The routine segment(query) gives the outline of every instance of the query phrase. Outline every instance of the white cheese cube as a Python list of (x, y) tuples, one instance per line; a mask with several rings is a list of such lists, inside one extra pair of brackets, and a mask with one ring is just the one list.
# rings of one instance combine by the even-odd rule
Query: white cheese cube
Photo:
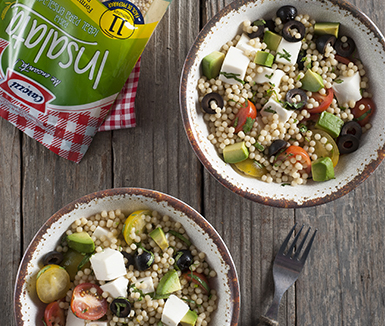
[(75, 316), (71, 309), (72, 308), (69, 308), (66, 320), (66, 326), (85, 326), (85, 320), (83, 319), (81, 319)]
[(185, 315), (189, 309), (189, 307), (185, 302), (174, 295), (170, 295), (170, 296), (167, 300), (164, 306), (161, 319), (162, 323), (163, 323), (168, 326), (177, 326), (181, 320)]
[(353, 76), (349, 77), (342, 77), (338, 78), (339, 82), (334, 82), (332, 87), (333, 89), (339, 105), (342, 106), (346, 105), (351, 100), (356, 102), (362, 98), (360, 90), (361, 78), (358, 71)]
[(91, 322), (86, 325), (88, 326), (108, 326), (108, 322), (106, 321), (91, 321)]
[(276, 53), (275, 62), (285, 64), (293, 65), (296, 63), (299, 52), (301, 48), (302, 43), (301, 41), (297, 42), (289, 42), (282, 38), (282, 39), (277, 49)]
[(262, 73), (256, 73), (255, 77), (252, 79), (258, 84), (271, 83), (274, 87), (278, 88), (280, 84), (282, 78), (285, 74), (285, 72), (279, 69), (274, 70), (270, 68), (266, 67), (260, 67), (263, 69)]
[(250, 40), (249, 36), (244, 33), (243, 33), (237, 43), (236, 47), (244, 52), (248, 51), (250, 52), (254, 51), (256, 52), (261, 50), (256, 48), (249, 44)]
[[(243, 51), (239, 49), (232, 46), (229, 49), (226, 55), (221, 68), (221, 72), (219, 76), (219, 79), (226, 83), (231, 84), (236, 84), (241, 85), (242, 83), (236, 80), (244, 80), (248, 66), (250, 62), (249, 58), (243, 54)], [(228, 74), (226, 78), (222, 73)], [(235, 76), (233, 78), (228, 76)]]
[(106, 283), (105, 284), (100, 286), (102, 290), (108, 292), (113, 298), (122, 297), (127, 297), (127, 291), (128, 283), (129, 283), (128, 279), (123, 276), (121, 276), (113, 281)]
[(143, 294), (152, 293), (150, 292), (155, 292), (153, 280), (151, 276), (147, 277), (146, 277), (138, 279), (136, 283), (140, 283), (140, 290), (141, 290)]
[(278, 102), (274, 99), (270, 98), (266, 104), (263, 107), (261, 111), (261, 115), (264, 116), (270, 116), (274, 114), (275, 112), (279, 116), (278, 120), (283, 123), (287, 122), (291, 116), (293, 111), (287, 110)]
[(106, 229), (102, 227), (98, 226), (97, 226), (94, 232), (93, 231), (93, 235), (97, 238), (100, 239), (103, 235), (108, 238), (109, 231)]
[(123, 255), (119, 251), (108, 248), (99, 253), (97, 253), (91, 256), (90, 261), (94, 273), (97, 280), (102, 280), (106, 281), (113, 280), (121, 276), (126, 275), (126, 270)]

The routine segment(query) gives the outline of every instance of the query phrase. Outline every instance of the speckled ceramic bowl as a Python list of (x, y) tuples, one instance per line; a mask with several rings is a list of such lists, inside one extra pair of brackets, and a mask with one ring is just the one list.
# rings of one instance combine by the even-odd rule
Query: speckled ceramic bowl
[[(301, 207), (312, 206), (329, 202), (348, 193), (364, 180), (374, 171), (384, 158), (385, 126), (385, 110), (381, 110), (385, 99), (385, 93), (383, 89), (383, 81), (385, 77), (385, 46), (384, 37), (367, 16), (346, 1), (324, 0), (236, 0), (213, 17), (200, 33), (187, 56), (182, 74), (180, 92), (180, 106), (186, 133), (197, 156), (208, 171), (223, 185), (234, 192), (253, 201), (278, 207)], [(208, 139), (208, 129), (203, 117), (198, 102), (197, 82), (201, 75), (201, 69), (200, 65), (202, 58), (215, 50), (219, 50), (223, 44), (241, 32), (241, 23), (245, 20), (272, 19), (279, 6), (291, 4), (297, 8), (299, 13), (308, 14), (317, 21), (341, 22), (341, 35), (349, 35), (354, 39), (370, 80), (371, 91), (374, 95), (374, 100), (378, 108), (372, 121), (373, 128), (362, 138), (360, 147), (356, 152), (349, 155), (341, 156), (340, 161), (335, 169), (336, 179), (325, 182), (318, 183), (310, 181), (307, 185), (293, 187), (289, 186), (285, 187), (278, 184), (268, 184), (259, 180), (238, 174), (230, 165), (224, 162)]]
[(119, 209), (126, 213), (145, 208), (158, 211), (161, 215), (168, 215), (173, 219), (180, 222), (185, 228), (193, 243), (202, 251), (206, 253), (208, 263), (217, 271), (217, 277), (210, 279), (211, 285), (218, 293), (218, 309), (213, 315), (210, 325), (221, 325), (234, 326), (238, 323), (240, 303), (240, 293), (237, 275), (233, 261), (227, 248), (220, 236), (208, 222), (196, 211), (186, 204), (175, 198), (159, 192), (145, 189), (133, 188), (119, 188), (94, 193), (83, 197), (69, 204), (50, 217), (35, 236), (25, 253), (18, 272), (14, 298), (14, 307), (17, 326), (41, 325), (45, 305), (38, 299), (35, 288), (36, 278), (39, 269), (43, 266), (41, 260), (44, 255), (55, 248), (60, 238), (67, 229), (76, 219), (91, 216), (101, 211)]

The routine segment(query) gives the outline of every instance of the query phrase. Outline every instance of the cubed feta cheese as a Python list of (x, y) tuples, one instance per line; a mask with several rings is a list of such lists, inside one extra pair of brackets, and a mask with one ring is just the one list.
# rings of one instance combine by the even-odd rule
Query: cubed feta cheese
[(285, 64), (293, 65), (296, 63), (299, 52), (301, 48), (302, 43), (301, 41), (297, 42), (289, 42), (284, 39), (282, 39), (277, 49), (276, 53), (275, 62)]
[(264, 116), (269, 116), (275, 114), (273, 113), (277, 113), (279, 117), (278, 120), (283, 123), (287, 122), (291, 116), (293, 111), (286, 110), (281, 104), (271, 97), (266, 104), (263, 107), (261, 111), (261, 115)]
[(151, 276), (147, 277), (146, 277), (138, 279), (136, 283), (140, 283), (140, 290), (141, 290), (143, 294), (150, 293), (155, 291), (154, 286), (153, 280)]
[(91, 255), (90, 262), (96, 278), (98, 280), (103, 280), (107, 281), (115, 279), (126, 274), (126, 270), (124, 262), (123, 255), (119, 251), (107, 248), (102, 251), (102, 252)]
[(94, 236), (99, 239), (104, 235), (106, 237), (108, 237), (109, 231), (106, 229), (102, 227), (99, 226), (98, 225), (93, 233), (93, 237)]
[(283, 70), (278, 69), (274, 70), (270, 68), (266, 67), (260, 67), (263, 69), (262, 73), (256, 73), (256, 74), (253, 80), (257, 83), (259, 84), (270, 83), (274, 85), (273, 87), (279, 87), (282, 78), (285, 74)]
[[(226, 55), (223, 63), (221, 68), (221, 72), (219, 76), (219, 79), (226, 83), (231, 84), (237, 84), (241, 85), (242, 83), (236, 80), (244, 80), (248, 66), (250, 62), (249, 58), (243, 54), (243, 51), (239, 49), (232, 46), (229, 49)], [(222, 73), (228, 74), (226, 78)], [(228, 76), (234, 76), (234, 79)]]
[(362, 97), (360, 89), (361, 79), (358, 71), (353, 76), (349, 77), (342, 77), (338, 78), (339, 82), (334, 82), (332, 87), (333, 89), (339, 105), (342, 106), (346, 105), (350, 101), (359, 101)]
[(69, 308), (66, 320), (66, 326), (85, 326), (85, 320), (83, 319), (81, 319), (75, 316), (72, 311), (71, 308)]
[(126, 297), (127, 295), (127, 290), (128, 284), (129, 282), (127, 278), (123, 276), (121, 276), (113, 281), (106, 283), (105, 284), (100, 286), (102, 290), (108, 292), (113, 298), (120, 297)]
[(189, 309), (189, 307), (185, 302), (174, 295), (170, 295), (165, 304), (163, 310), (161, 319), (162, 323), (163, 323), (168, 326), (177, 326), (181, 320), (185, 315)]
[(256, 52), (260, 50), (258, 49), (249, 44), (250, 40), (249, 36), (248, 36), (244, 33), (243, 33), (237, 43), (236, 48), (237, 48), (243, 51), (243, 52), (250, 51), (250, 52), (254, 51)]

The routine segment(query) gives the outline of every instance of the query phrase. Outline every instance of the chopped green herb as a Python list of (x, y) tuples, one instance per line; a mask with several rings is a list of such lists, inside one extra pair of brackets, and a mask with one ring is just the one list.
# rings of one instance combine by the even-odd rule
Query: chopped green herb
[(308, 129), (306, 125), (302, 124), (300, 124), (299, 127), (299, 131), (303, 133), (307, 131), (308, 131)]
[(238, 123), (239, 117), (236, 117), (236, 118), (233, 124), (233, 127), (237, 127)]
[(269, 79), (271, 79), (274, 73), (272, 73), (269, 75), (265, 74), (265, 77)]
[(254, 159), (254, 163), (260, 168), (263, 169), (264, 167), (261, 163), (255, 160)]
[(186, 243), (187, 246), (191, 246), (191, 242), (185, 237), (181, 234), (180, 233), (173, 230), (170, 230), (167, 232), (173, 235), (181, 240)]
[(356, 121), (361, 121), (365, 119), (372, 111), (372, 109), (370, 109), (367, 111), (359, 117), (353, 119)]
[(290, 61), (291, 55), (291, 54), (284, 49), (283, 50), (284, 53), (277, 52), (277, 54), (281, 57), (279, 58), (283, 58), (287, 60), (288, 61)]
[(334, 82), (338, 84), (342, 83), (344, 81), (341, 79), (335, 79)]
[(265, 107), (264, 111), (270, 113), (274, 113), (272, 114), (278, 113), (276, 111), (271, 109), (271, 106), (270, 106), (266, 108)]
[(296, 110), (300, 108), (304, 105), (304, 102), (303, 101), (296, 103), (290, 103), (286, 101), (284, 104), (284, 108), (290, 110)]
[(292, 184), (288, 183), (282, 183), (281, 186), (289, 186)]
[(311, 61), (306, 65), (307, 70), (308, 69), (311, 69), (312, 66)]
[(94, 253), (88, 253), (90, 254), (86, 254), (83, 258), (81, 262), (79, 264), (77, 268), (79, 272), (82, 269), (89, 260), (93, 254)]
[(266, 24), (266, 21), (262, 19), (255, 21), (251, 24), (254, 26), (261, 26)]
[(245, 133), (250, 132), (253, 126), (255, 119), (253, 119), (249, 117), (247, 117), (246, 121), (243, 127), (243, 130)]
[(229, 79), (234, 79), (242, 84), (245, 84), (245, 81), (244, 81), (237, 76), (240, 76), (240, 74), (230, 73), (224, 72), (220, 72), (220, 74), (225, 75), (223, 76)]
[(254, 143), (254, 145), (259, 151), (263, 152), (265, 149), (263, 145), (258, 142)]

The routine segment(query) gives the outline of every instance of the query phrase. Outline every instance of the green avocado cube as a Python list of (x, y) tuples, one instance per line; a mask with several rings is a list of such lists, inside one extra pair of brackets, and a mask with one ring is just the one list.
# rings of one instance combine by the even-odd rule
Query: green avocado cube
[(228, 145), (223, 149), (223, 153), (224, 161), (227, 163), (237, 163), (242, 161), (248, 158), (249, 154), (249, 152), (247, 147), (244, 141), (243, 142), (233, 143), (235, 144)]
[(320, 116), (317, 122), (315, 127), (323, 130), (330, 134), (333, 138), (337, 138), (339, 135), (342, 127), (344, 123), (343, 120), (333, 114), (326, 111), (323, 111)]
[(314, 161), (313, 161), (311, 166), (312, 176), (313, 180), (321, 182), (336, 178), (335, 177), (333, 163), (330, 157), (321, 157)]
[(274, 61), (274, 57), (271, 53), (263, 51), (258, 51), (255, 56), (254, 61), (256, 64), (268, 67), (272, 67), (272, 65)]
[(266, 31), (264, 34), (263, 42), (267, 45), (267, 48), (273, 51), (276, 51), (282, 39), (282, 36), (279, 35), (270, 31)]
[(305, 74), (303, 78), (301, 80), (302, 86), (301, 88), (305, 90), (313, 92), (317, 92), (324, 87), (323, 79), (322, 78), (319, 74), (314, 72), (310, 69), (308, 69)]
[(225, 57), (224, 53), (218, 51), (214, 51), (202, 59), (202, 69), (203, 75), (204, 75), (209, 79), (216, 78), (219, 74), (222, 65)]
[(188, 311), (185, 316), (184, 316), (180, 322), (181, 325), (184, 326), (195, 326), (198, 316), (196, 312), (191, 310), (188, 310)]
[(318, 35), (327, 34), (334, 35), (337, 39), (338, 37), (338, 36), (340, 24), (339, 22), (316, 22), (314, 26), (314, 34)]

